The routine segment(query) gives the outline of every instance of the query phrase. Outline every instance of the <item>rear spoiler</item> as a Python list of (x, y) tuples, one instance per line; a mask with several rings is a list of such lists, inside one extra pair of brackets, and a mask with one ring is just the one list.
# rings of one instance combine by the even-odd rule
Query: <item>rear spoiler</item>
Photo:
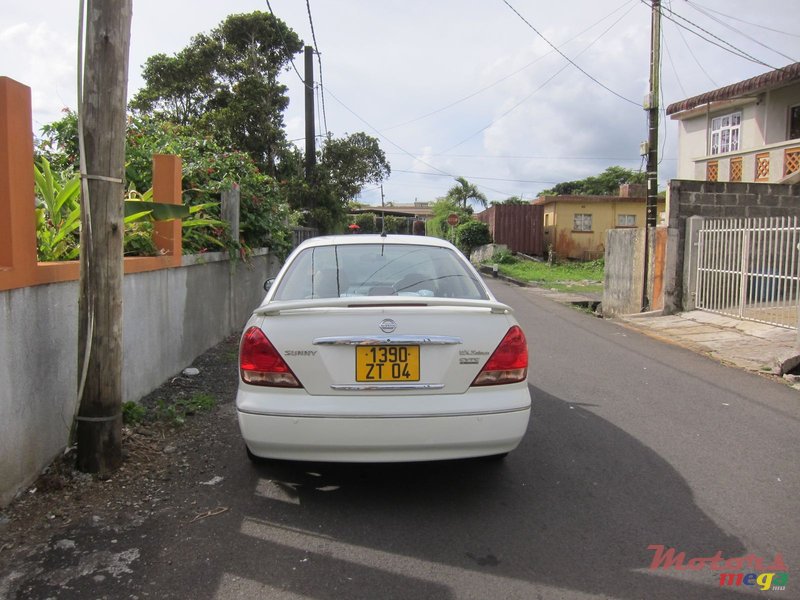
[(261, 306), (254, 311), (253, 315), (265, 316), (270, 315), (278, 315), (285, 312), (309, 309), (325, 309), (329, 308), (342, 309), (350, 308), (417, 307), (422, 306), (472, 308), (486, 309), (496, 314), (509, 314), (514, 311), (507, 305), (496, 301), (433, 297), (407, 296), (355, 296), (351, 297), (307, 299), (287, 301), (273, 301)]

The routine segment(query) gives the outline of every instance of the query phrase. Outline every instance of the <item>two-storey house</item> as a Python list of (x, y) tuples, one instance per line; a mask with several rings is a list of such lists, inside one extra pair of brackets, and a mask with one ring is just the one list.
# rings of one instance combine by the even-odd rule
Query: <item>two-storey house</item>
[(669, 105), (665, 113), (679, 122), (678, 179), (743, 182), (792, 183), (800, 181), (800, 62)]

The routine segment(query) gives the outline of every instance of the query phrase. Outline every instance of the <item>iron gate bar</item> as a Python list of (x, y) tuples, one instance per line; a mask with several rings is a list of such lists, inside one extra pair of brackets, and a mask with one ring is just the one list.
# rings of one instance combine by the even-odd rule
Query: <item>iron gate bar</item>
[(742, 319), (766, 323), (789, 328), (797, 328), (798, 299), (800, 295), (800, 246), (800, 225), (796, 216), (773, 218), (717, 219), (706, 221), (699, 230), (696, 303), (697, 308)]

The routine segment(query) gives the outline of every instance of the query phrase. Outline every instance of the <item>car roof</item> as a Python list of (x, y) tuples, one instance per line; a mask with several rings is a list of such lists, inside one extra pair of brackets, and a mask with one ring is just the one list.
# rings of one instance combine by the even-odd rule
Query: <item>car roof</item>
[(445, 240), (436, 237), (412, 235), (403, 235), (389, 234), (385, 235), (377, 234), (352, 234), (348, 235), (321, 236), (308, 239), (298, 246), (298, 250), (305, 248), (322, 246), (339, 245), (380, 244), (393, 245), (420, 245), (456, 249), (453, 245)]

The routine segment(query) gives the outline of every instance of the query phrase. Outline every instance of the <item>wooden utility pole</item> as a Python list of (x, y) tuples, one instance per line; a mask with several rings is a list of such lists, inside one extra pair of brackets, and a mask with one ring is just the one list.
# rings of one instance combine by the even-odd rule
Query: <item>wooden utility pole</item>
[(310, 183), (313, 181), (316, 161), (314, 109), (314, 79), (313, 56), (313, 48), (310, 46), (305, 46), (305, 128), (306, 139), (305, 142), (305, 173), (306, 181)]
[(84, 472), (108, 473), (121, 466), (122, 384), (122, 306), (124, 209), (123, 200), (126, 118), (126, 103), (132, 0), (88, 0), (82, 103), (79, 108), (83, 136), (81, 170), (83, 180), (82, 206), (78, 353), (80, 405), (77, 418), (77, 467)]
[(660, 23), (661, 17), (660, 8), (661, 0), (652, 0), (651, 54), (650, 77), (650, 87), (648, 113), (649, 132), (647, 170), (647, 201), (646, 222), (648, 227), (655, 227), (657, 223), (658, 166), (659, 120), (660, 64)]
[(644, 276), (642, 298), (642, 309), (647, 310), (651, 306), (648, 294), (649, 264), (650, 260), (650, 238), (651, 228), (655, 228), (657, 224), (658, 165), (659, 96), (660, 88), (660, 28), (661, 14), (660, 10), (661, 0), (652, 0), (651, 33), (650, 88), (645, 108), (648, 112), (649, 135), (647, 151), (647, 187), (646, 210)]

